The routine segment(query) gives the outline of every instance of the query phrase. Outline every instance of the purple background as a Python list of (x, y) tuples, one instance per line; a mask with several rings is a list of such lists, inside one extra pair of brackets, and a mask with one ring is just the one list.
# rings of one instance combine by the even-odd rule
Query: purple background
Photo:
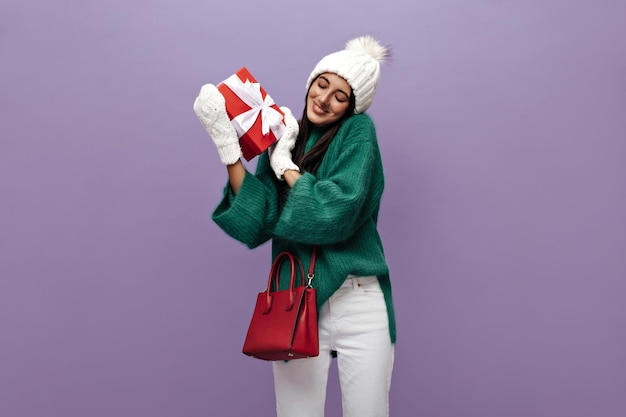
[[(209, 219), (227, 177), (212, 144), (193, 114), (192, 103), (203, 82), (219, 82), (245, 64), (279, 103), (301, 113), (305, 81), (316, 62), (354, 36), (370, 32), (395, 48), (394, 62), (385, 66), (378, 94), (370, 113), (376, 122), (388, 181), (379, 219), (395, 290), (399, 335), (391, 402), (392, 416), (526, 417), (530, 416), (615, 417), (626, 415), (626, 115), (625, 3), (621, 0), (464, 1), (460, 0), (269, 2), (151, 1), (125, 0), (98, 2), (37, 1), (0, 4), (0, 415), (10, 417), (271, 416), (274, 408), (270, 364), (244, 357), (240, 351), (256, 294), (264, 285), (269, 265), (269, 244), (253, 251), (226, 237)], [(340, 416), (339, 388), (331, 379), (327, 415)]]

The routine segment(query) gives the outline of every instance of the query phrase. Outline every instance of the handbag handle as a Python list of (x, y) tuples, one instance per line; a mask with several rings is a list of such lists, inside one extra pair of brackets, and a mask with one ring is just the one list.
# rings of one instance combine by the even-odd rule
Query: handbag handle
[[(295, 263), (298, 262), (300, 271), (301, 285), (304, 286), (304, 272), (301, 260), (289, 252), (283, 251), (276, 256), (273, 263), (270, 271), (266, 293), (266, 307), (263, 314), (267, 314), (271, 309), (273, 298), (271, 294), (271, 287), (273, 279), (275, 278), (275, 289), (278, 290), (280, 281), (280, 270), (286, 257), (289, 259), (291, 268), (290, 273), (290, 284), (289, 288), (290, 292), (290, 302), (286, 310), (289, 311), (293, 307), (295, 300), (295, 291), (294, 287), (296, 270), (295, 272)], [(312, 282), (315, 277), (314, 270), (317, 252), (317, 247), (315, 244), (312, 248), (312, 252), (309, 270), (307, 276), (306, 288), (308, 289), (312, 288)]]
[(272, 281), (275, 281), (275, 286), (276, 292), (279, 288), (280, 282), (280, 270), (285, 259), (288, 258), (290, 263), (290, 282), (289, 286), (290, 294), (290, 302), (286, 309), (287, 312), (292, 309), (295, 302), (295, 290), (294, 288), (296, 271), (295, 268), (296, 260), (299, 265), (301, 282), (301, 286), (304, 286), (304, 271), (301, 260), (289, 252), (285, 251), (277, 255), (273, 263), (268, 280), (268, 284), (266, 292), (266, 307), (263, 313), (266, 314), (271, 310), (273, 298), (271, 294)]

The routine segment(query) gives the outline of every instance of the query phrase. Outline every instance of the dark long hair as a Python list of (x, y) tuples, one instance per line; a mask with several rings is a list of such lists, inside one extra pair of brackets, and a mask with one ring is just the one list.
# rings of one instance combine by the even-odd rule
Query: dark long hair
[[(299, 123), (299, 131), (294, 148), (292, 151), (292, 160), (300, 169), (301, 173), (308, 172), (315, 175), (320, 165), (329, 146), (340, 127), (342, 123), (352, 115), (353, 115), (356, 103), (354, 93), (350, 92), (349, 105), (342, 117), (334, 123), (328, 126), (324, 126), (324, 131), (321, 136), (309, 151), (305, 153), (305, 149), (309, 138), (315, 126), (307, 117), (307, 100), (309, 92), (307, 91), (305, 98), (305, 104), (302, 117)], [(281, 206), (283, 205), (290, 189), (284, 180), (279, 183)], [(309, 89), (315, 83), (316, 79), (310, 84)]]

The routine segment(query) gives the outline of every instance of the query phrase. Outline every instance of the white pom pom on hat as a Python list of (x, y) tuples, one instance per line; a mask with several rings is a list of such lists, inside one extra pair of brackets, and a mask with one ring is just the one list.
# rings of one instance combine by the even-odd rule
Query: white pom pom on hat
[(347, 42), (344, 50), (329, 54), (320, 60), (310, 75), (306, 86), (307, 92), (313, 81), (321, 74), (327, 72), (337, 74), (346, 80), (352, 89), (355, 99), (355, 115), (367, 110), (372, 103), (380, 77), (380, 66), (390, 55), (390, 49), (382, 45), (373, 37), (369, 35), (365, 35), (350, 40)]

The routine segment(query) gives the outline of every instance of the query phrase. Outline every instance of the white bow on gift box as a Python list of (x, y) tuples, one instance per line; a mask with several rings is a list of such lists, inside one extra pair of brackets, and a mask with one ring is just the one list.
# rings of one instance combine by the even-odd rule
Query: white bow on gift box
[(261, 130), (263, 135), (267, 135), (271, 129), (276, 138), (280, 138), (286, 127), (282, 121), (284, 116), (278, 111), (272, 107), (275, 103), (268, 93), (263, 99), (260, 84), (251, 82), (247, 78), (244, 83), (236, 74), (234, 74), (222, 82), (231, 90), (251, 109), (234, 117), (232, 122), (240, 138), (244, 134), (253, 126), (260, 114), (261, 116)]

